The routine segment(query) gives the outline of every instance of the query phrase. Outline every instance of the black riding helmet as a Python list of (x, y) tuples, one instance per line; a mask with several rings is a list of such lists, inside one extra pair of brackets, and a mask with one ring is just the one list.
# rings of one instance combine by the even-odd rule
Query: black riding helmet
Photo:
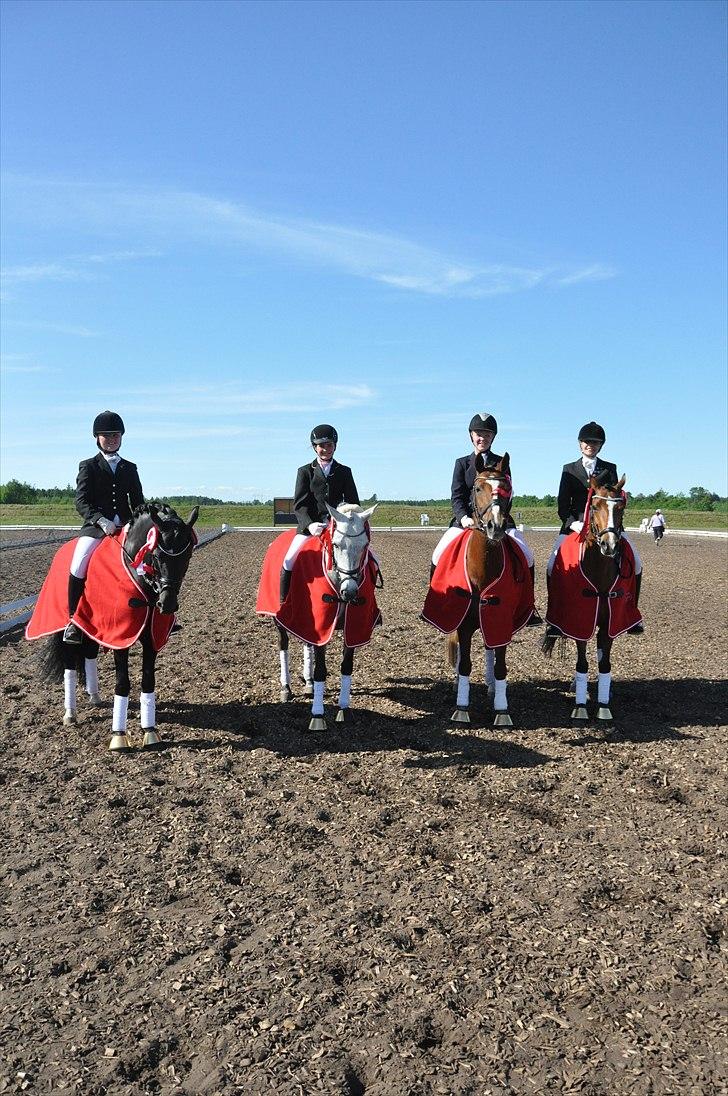
[(336, 430), (331, 424), (320, 424), (314, 428), (311, 432), (310, 438), (312, 447), (326, 441), (331, 441), (336, 445), (338, 441), (338, 435)]
[(578, 439), (579, 442), (585, 441), (598, 442), (604, 444), (606, 437), (604, 429), (598, 423), (591, 421), (583, 426), (579, 432)]
[(125, 431), (123, 420), (118, 413), (107, 410), (97, 415), (94, 421), (92, 433), (96, 437), (101, 434), (106, 434), (119, 433), (123, 435)]
[(496, 420), (493, 415), (484, 411), (475, 414), (472, 418), (469, 425), (469, 432), (476, 431), (491, 431), (494, 436), (497, 434), (498, 428)]

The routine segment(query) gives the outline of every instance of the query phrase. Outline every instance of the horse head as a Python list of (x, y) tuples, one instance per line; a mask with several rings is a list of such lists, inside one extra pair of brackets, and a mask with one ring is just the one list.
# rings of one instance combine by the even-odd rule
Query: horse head
[(599, 475), (590, 477), (587, 507), (588, 515), (584, 523), (585, 538), (588, 544), (596, 544), (603, 556), (613, 558), (618, 554), (620, 540), (623, 532), (623, 517), (626, 504), (626, 496), (623, 489), (626, 478), (623, 474), (617, 483), (603, 482)]
[(169, 505), (154, 501), (139, 507), (135, 510), (129, 525), (124, 548), (145, 590), (161, 612), (170, 613), (177, 611), (180, 590), (197, 539), (193, 527), (199, 515), (199, 507), (194, 507), (186, 523)]
[(376, 508), (377, 504), (364, 511), (359, 505), (344, 503), (338, 509), (327, 504), (331, 520), (328, 530), (331, 548), (327, 571), (330, 579), (336, 588), (342, 601), (351, 603), (357, 597), (363, 574), (370, 538), (368, 520)]
[(482, 454), (478, 454), (475, 461), (476, 474), (471, 497), (473, 515), (476, 527), (492, 541), (500, 541), (505, 535), (512, 502), (512, 485), (510, 473), (510, 458), (507, 452), (494, 467), (486, 467)]

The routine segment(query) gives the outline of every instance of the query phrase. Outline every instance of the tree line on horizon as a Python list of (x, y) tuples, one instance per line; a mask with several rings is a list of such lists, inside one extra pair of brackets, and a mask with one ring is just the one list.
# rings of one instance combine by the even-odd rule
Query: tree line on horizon
[[(694, 486), (687, 495), (681, 492), (672, 494), (661, 488), (650, 494), (630, 494), (630, 501), (638, 506), (677, 510), (714, 511), (724, 512), (728, 510), (728, 498), (717, 495), (700, 486)], [(75, 500), (75, 487), (69, 484), (64, 487), (40, 488), (11, 478), (7, 483), (0, 484), (0, 504), (73, 504)], [(273, 499), (245, 501), (238, 502), (199, 495), (173, 495), (166, 499), (173, 506), (205, 505), (210, 506), (273, 506)], [(362, 505), (371, 506), (378, 502), (389, 505), (404, 505), (421, 507), (450, 505), (450, 499), (379, 499), (374, 493), (370, 498), (362, 500)], [(540, 496), (525, 494), (513, 496), (513, 509), (536, 507), (556, 509), (557, 497), (551, 494)]]

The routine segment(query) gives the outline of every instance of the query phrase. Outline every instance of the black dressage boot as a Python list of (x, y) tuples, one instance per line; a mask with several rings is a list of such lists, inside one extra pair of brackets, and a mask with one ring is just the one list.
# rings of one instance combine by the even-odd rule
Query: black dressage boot
[[(68, 592), (69, 616), (71, 618), (77, 607), (85, 586), (85, 579), (81, 579), (71, 574), (69, 577)], [(81, 631), (70, 619), (63, 632), (63, 642), (69, 644), (77, 646), (82, 644), (84, 639), (84, 635)]]
[(280, 603), (283, 604), (289, 592), (291, 582), (292, 572), (283, 567), (280, 573)]
[[(542, 625), (544, 622), (535, 606), (533, 612), (527, 623), (528, 628), (529, 627)], [(529, 569), (533, 584), (535, 589), (535, 565), (532, 565)]]
[(429, 578), (429, 582), (430, 584), (436, 568), (436, 564), (435, 564), (431, 562), (430, 567)]
[[(628, 630), (627, 634), (632, 635), (643, 635), (645, 630), (642, 622), (638, 622), (629, 629)], [(635, 598), (635, 606), (637, 608), (639, 601), (642, 577), (642, 573), (641, 572), (635, 576), (636, 587)]]

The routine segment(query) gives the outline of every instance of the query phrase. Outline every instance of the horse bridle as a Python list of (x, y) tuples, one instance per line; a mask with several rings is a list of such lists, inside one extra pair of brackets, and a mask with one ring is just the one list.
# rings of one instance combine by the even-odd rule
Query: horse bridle
[[(623, 528), (617, 528), (614, 523), (614, 511), (616, 506), (620, 506), (623, 510), (626, 503), (623, 493), (620, 497), (590, 493), (589, 498), (589, 528), (598, 545), (603, 536), (613, 533), (618, 541), (622, 538)], [(605, 501), (608, 507), (608, 525), (603, 529), (597, 529), (594, 519), (592, 503), (595, 499)]]
[[(491, 481), (491, 497), (486, 506), (481, 510), (477, 507), (475, 493), (475, 481), (471, 493), (471, 507), (477, 528), (482, 532), (486, 532), (487, 516), (492, 511), (494, 506), (504, 510), (507, 517), (512, 504), (512, 487), (509, 491), (506, 487), (501, 487), (501, 482), (507, 485), (510, 484), (510, 478), (504, 473), (496, 473), (493, 469), (493, 473), (489, 479), (488, 472), (492, 470), (486, 469), (481, 475), (485, 476), (487, 481), (498, 480), (498, 486), (493, 489)], [(502, 497), (506, 501), (503, 503), (499, 502)]]
[[(189, 549), (193, 550), (198, 538), (193, 529), (189, 529), (190, 540), (180, 551), (172, 551), (165, 548), (158, 539), (153, 547), (146, 545), (142, 545), (138, 552), (136, 557), (132, 557), (125, 545), (121, 544), (122, 550), (129, 561), (131, 568), (146, 584), (151, 590), (157, 600), (161, 598), (163, 592), (171, 588), (172, 584), (168, 582), (163, 582), (159, 560), (156, 555), (157, 550), (170, 557), (178, 557), (184, 555)], [(144, 572), (140, 576), (137, 569), (140, 561)], [(141, 553), (141, 560), (137, 561)], [(147, 561), (151, 557), (151, 564)]]

